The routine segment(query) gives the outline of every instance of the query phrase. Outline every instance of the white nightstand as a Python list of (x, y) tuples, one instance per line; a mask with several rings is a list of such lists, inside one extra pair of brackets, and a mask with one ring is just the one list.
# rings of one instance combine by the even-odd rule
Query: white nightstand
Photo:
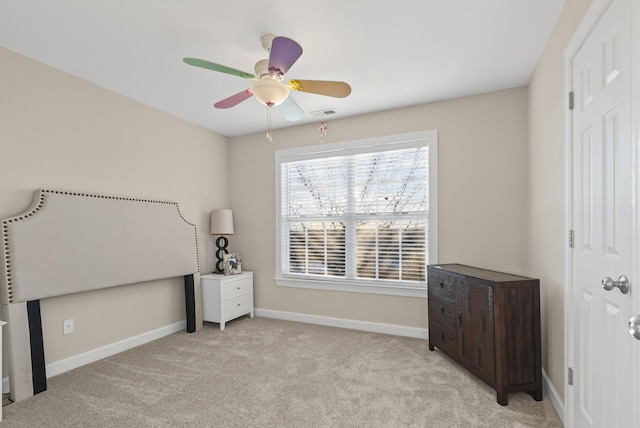
[(212, 274), (203, 275), (200, 277), (202, 298), (203, 314), (203, 320), (206, 321), (220, 323), (220, 330), (224, 330), (226, 322), (248, 313), (253, 317), (254, 315), (253, 298), (253, 272), (244, 272), (234, 275)]

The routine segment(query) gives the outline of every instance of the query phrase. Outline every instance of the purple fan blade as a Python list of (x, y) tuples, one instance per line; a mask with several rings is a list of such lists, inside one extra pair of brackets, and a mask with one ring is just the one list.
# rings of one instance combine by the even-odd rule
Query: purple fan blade
[(278, 75), (283, 76), (297, 60), (302, 55), (302, 47), (297, 42), (285, 37), (275, 37), (272, 42), (271, 50), (269, 60), (269, 72), (278, 74)]
[(248, 89), (243, 91), (229, 97), (214, 104), (214, 107), (220, 109), (224, 109), (233, 107), (252, 96), (252, 92)]

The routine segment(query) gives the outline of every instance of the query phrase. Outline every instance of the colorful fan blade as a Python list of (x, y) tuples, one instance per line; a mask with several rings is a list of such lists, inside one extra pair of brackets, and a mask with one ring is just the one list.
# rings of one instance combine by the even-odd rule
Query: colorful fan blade
[(214, 107), (220, 109), (224, 109), (233, 107), (249, 98), (254, 94), (248, 89), (243, 91), (229, 97), (214, 104)]
[(194, 58), (184, 58), (183, 61), (188, 64), (194, 66), (207, 69), (224, 73), (238, 76), (247, 79), (255, 79), (255, 75), (231, 68), (218, 64), (203, 60)]
[(351, 89), (350, 85), (344, 82), (332, 81), (302, 80), (292, 80), (288, 82), (288, 84), (291, 90), (312, 93), (334, 97), (343, 98), (347, 96), (351, 93)]
[(303, 118), (305, 114), (304, 112), (292, 98), (290, 95), (283, 103), (279, 105), (279, 108), (282, 113), (284, 117), (287, 121), (297, 121)]
[(269, 60), (269, 65), (268, 70), (272, 73), (276, 73), (281, 76), (284, 75), (302, 54), (302, 48), (298, 43), (291, 39), (284, 37), (275, 37), (272, 42)]

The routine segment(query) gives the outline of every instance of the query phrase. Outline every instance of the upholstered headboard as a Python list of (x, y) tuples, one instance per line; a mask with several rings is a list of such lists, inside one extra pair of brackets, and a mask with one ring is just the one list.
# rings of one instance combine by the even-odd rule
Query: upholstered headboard
[[(176, 203), (150, 200), (51, 190), (37, 190), (31, 207), (21, 214), (2, 220), (3, 245), (2, 252), (0, 293), (8, 321), (11, 361), (11, 393), (22, 391), (27, 355), (31, 361), (34, 393), (46, 388), (46, 373), (35, 373), (44, 370), (44, 359), (41, 332), (39, 299), (158, 279), (184, 276), (187, 298), (193, 291), (193, 274), (199, 272), (196, 226), (183, 218)], [(187, 329), (194, 331), (195, 309), (191, 314), (187, 299)], [(31, 395), (27, 387), (24, 396)], [(45, 377), (36, 381), (35, 376)], [(42, 358), (42, 363), (33, 362)]]

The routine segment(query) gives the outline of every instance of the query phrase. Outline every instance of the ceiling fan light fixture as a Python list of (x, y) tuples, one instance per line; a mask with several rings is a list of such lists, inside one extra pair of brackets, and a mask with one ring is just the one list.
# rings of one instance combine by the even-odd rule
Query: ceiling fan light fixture
[(258, 81), (254, 82), (251, 88), (251, 91), (257, 100), (261, 103), (267, 106), (277, 106), (283, 103), (289, 95), (290, 91), (289, 87), (276, 79), (266, 78)]

